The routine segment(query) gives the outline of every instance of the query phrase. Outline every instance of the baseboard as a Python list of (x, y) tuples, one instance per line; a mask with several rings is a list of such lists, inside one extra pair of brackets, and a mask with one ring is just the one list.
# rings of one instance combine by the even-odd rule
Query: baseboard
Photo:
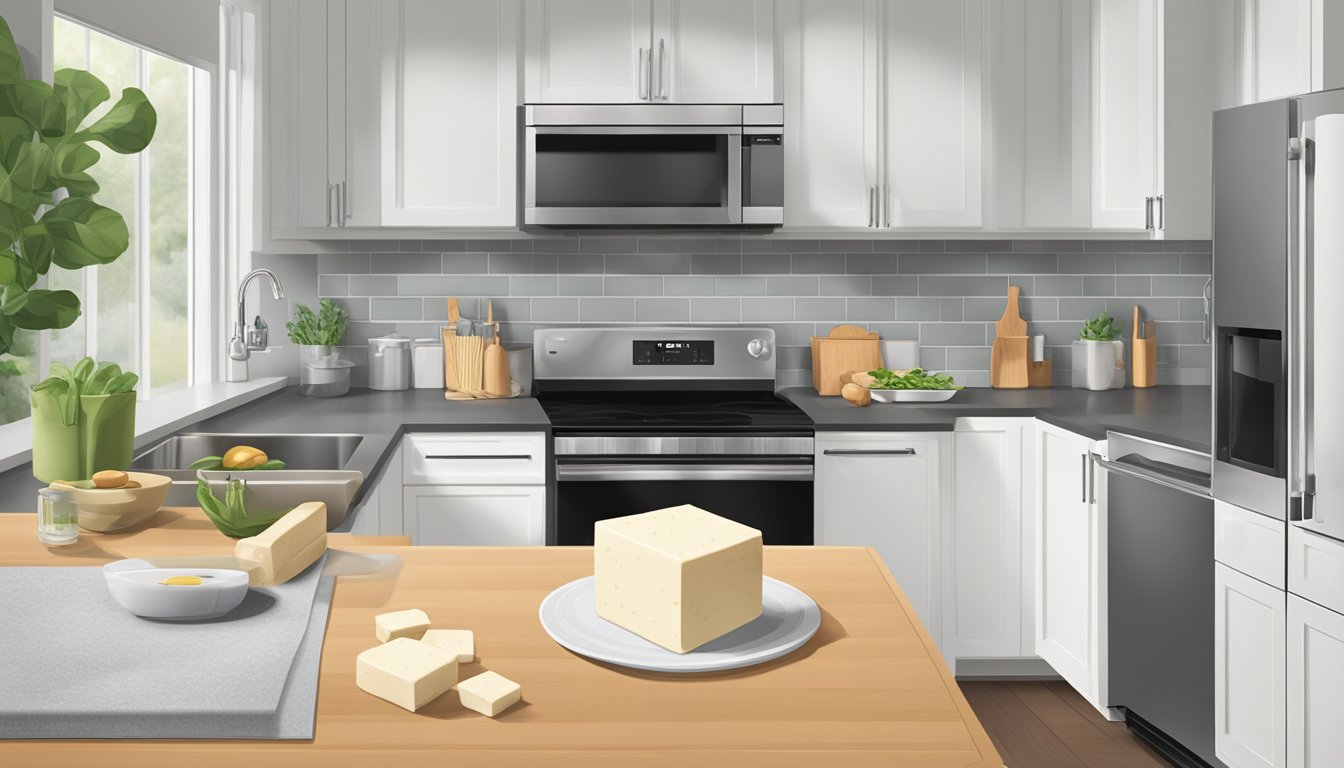
[(955, 660), (953, 667), (954, 677), (959, 680), (1057, 680), (1061, 679), (1049, 664), (1038, 658), (960, 658)]

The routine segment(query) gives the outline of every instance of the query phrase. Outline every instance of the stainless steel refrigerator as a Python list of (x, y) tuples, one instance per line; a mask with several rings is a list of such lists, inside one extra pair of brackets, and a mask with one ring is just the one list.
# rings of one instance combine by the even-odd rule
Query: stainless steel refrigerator
[(1344, 540), (1344, 400), (1339, 391), (1344, 382), (1344, 185), (1344, 88), (1219, 111), (1214, 117), (1214, 451), (1212, 486), (1214, 498), (1297, 525), (1315, 534)]

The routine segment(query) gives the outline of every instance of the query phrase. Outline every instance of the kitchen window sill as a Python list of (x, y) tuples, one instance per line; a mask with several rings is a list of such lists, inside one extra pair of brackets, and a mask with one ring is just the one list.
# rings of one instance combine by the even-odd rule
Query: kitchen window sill
[[(193, 423), (228, 411), (287, 387), (288, 379), (284, 377), (271, 377), (236, 383), (216, 382), (187, 387), (138, 403), (136, 409), (136, 444), (138, 448), (167, 436)], [(0, 473), (31, 461), (32, 431), (31, 418), (0, 426)]]

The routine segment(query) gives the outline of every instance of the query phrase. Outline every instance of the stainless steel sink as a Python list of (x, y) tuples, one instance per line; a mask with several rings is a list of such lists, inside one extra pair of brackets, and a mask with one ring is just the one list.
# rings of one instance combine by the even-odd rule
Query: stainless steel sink
[(334, 470), (343, 468), (363, 440), (363, 435), (343, 434), (285, 434), (275, 435), (196, 433), (184, 433), (170, 437), (137, 456), (131, 465), (133, 469), (174, 476), (175, 471), (185, 472), (194, 482), (195, 472), (189, 468), (192, 463), (206, 456), (221, 456), (233, 446), (247, 445), (265, 452), (269, 458), (284, 460), (287, 469), (301, 470)]
[(197, 506), (197, 471), (190, 468), (192, 463), (206, 456), (221, 456), (233, 446), (247, 445), (265, 452), (269, 458), (285, 461), (286, 469), (238, 473), (240, 477), (257, 483), (257, 492), (264, 490), (267, 502), (274, 506), (322, 499), (327, 504), (329, 529), (343, 522), (359, 483), (352, 480), (351, 473), (343, 471), (362, 443), (364, 436), (351, 434), (262, 434), (184, 433), (170, 437), (142, 452), (132, 462), (131, 469), (169, 476), (173, 481), (165, 506)]

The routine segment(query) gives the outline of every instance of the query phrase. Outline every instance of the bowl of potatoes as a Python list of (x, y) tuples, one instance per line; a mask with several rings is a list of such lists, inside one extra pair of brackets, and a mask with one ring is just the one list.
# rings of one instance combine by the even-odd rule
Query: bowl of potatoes
[(171, 487), (171, 478), (149, 473), (106, 470), (95, 473), (88, 481), (55, 481), (50, 486), (71, 491), (78, 511), (79, 527), (98, 532), (116, 532), (140, 524), (155, 514), (162, 506)]

